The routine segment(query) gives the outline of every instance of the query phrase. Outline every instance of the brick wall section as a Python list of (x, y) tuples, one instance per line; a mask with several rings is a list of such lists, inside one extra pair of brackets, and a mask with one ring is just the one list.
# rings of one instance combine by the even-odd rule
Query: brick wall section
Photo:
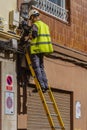
[(45, 22), (50, 26), (51, 35), (52, 37), (52, 41), (59, 44), (67, 46), (74, 49), (79, 50), (77, 51), (87, 52), (87, 14), (86, 16), (87, 8), (87, 0), (71, 0), (70, 5), (70, 23), (68, 24), (66, 24), (62, 22), (57, 19), (54, 18), (56, 17), (51, 17), (45, 13), (41, 12), (42, 16), (41, 14), (41, 19)]
[[(87, 52), (87, 14), (86, 16), (87, 8), (87, 0), (70, 0), (70, 23), (68, 24), (64, 23), (61, 21), (57, 19), (56, 18), (46, 14), (41, 11), (41, 19), (45, 22), (50, 26), (51, 35), (52, 39), (53, 42), (56, 43), (67, 46), (74, 49), (79, 50), (77, 51)], [(18, 9), (20, 6), (20, 4), (25, 0), (18, 0)]]

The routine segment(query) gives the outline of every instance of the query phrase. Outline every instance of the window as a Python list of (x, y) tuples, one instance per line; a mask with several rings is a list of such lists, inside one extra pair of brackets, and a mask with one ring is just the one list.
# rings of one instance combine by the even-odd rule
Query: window
[(69, 10), (70, 8), (70, 0), (47, 0), (65, 9)]
[(62, 6), (60, 7), (65, 8), (65, 0), (48, 0), (58, 5), (58, 6)]
[(69, 21), (69, 15), (68, 17), (70, 6), (69, 8), (70, 4), (70, 0), (36, 0), (37, 2), (37, 4), (35, 6), (40, 9), (53, 16), (54, 16), (59, 19), (63, 21), (68, 23)]

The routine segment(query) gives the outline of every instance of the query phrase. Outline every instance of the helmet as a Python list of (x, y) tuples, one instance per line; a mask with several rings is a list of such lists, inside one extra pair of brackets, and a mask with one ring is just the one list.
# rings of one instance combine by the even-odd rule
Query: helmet
[(41, 15), (40, 14), (37, 10), (34, 9), (30, 10), (29, 15), (29, 20), (32, 15), (37, 16)]

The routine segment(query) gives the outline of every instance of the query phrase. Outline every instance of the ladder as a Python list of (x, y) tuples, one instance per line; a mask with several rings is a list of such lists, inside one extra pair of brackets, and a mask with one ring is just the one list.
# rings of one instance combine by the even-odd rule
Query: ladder
[[(48, 91), (48, 95), (49, 95), (51, 101), (50, 102), (46, 101), (46, 99), (43, 92), (42, 91), (41, 87), (35, 74), (34, 70), (33, 70), (30, 58), (27, 46), (25, 49), (25, 55), (29, 68), (34, 79), (35, 84), (36, 86), (41, 99), (45, 110), (48, 118), (48, 120), (52, 130), (58, 130), (56, 129), (65, 130), (63, 120), (62, 119), (57, 105), (52, 92), (50, 86), (47, 91)], [(53, 119), (53, 116), (56, 116), (60, 126), (55, 126)], [(49, 109), (48, 104), (52, 104), (54, 109), (55, 113), (51, 113)]]

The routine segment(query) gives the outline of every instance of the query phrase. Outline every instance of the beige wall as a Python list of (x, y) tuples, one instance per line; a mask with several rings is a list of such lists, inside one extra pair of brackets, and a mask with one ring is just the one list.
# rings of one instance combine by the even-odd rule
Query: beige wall
[[(2, 114), (2, 118), (1, 116), (2, 122), (1, 120), (2, 126), (1, 124), (2, 130), (17, 130), (17, 84), (16, 75), (15, 68), (16, 64), (15, 61), (7, 60), (0, 59), (1, 63), (1, 81), (2, 97), (2, 108), (1, 106)], [(5, 84), (7, 84), (7, 80), (6, 79), (7, 75), (9, 75), (13, 77), (12, 80), (13, 84), (12, 82), (12, 92), (11, 90), (7, 90), (6, 86), (9, 86)], [(11, 99), (13, 99), (12, 101), (12, 105), (10, 109), (7, 105), (7, 98), (10, 96)], [(6, 96), (7, 92), (8, 94), (10, 95)], [(11, 96), (13, 93), (13, 97)]]
[[(5, 18), (8, 23), (9, 17), (9, 11), (14, 10), (17, 8), (17, 0), (0, 0), (0, 17), (1, 17)], [(7, 29), (7, 25), (5, 25), (5, 29)]]
[[(65, 61), (58, 60), (45, 58), (45, 67), (49, 83), (50, 83), (51, 87), (60, 89), (73, 92), (73, 110), (74, 114), (73, 116), (74, 126), (74, 130), (87, 130), (87, 124), (86, 126), (87, 118), (87, 108), (86, 110), (87, 106), (87, 69), (80, 67), (71, 63), (69, 63)], [(81, 117), (78, 119), (76, 119), (76, 110), (75, 106), (77, 100), (78, 101), (81, 103)]]

